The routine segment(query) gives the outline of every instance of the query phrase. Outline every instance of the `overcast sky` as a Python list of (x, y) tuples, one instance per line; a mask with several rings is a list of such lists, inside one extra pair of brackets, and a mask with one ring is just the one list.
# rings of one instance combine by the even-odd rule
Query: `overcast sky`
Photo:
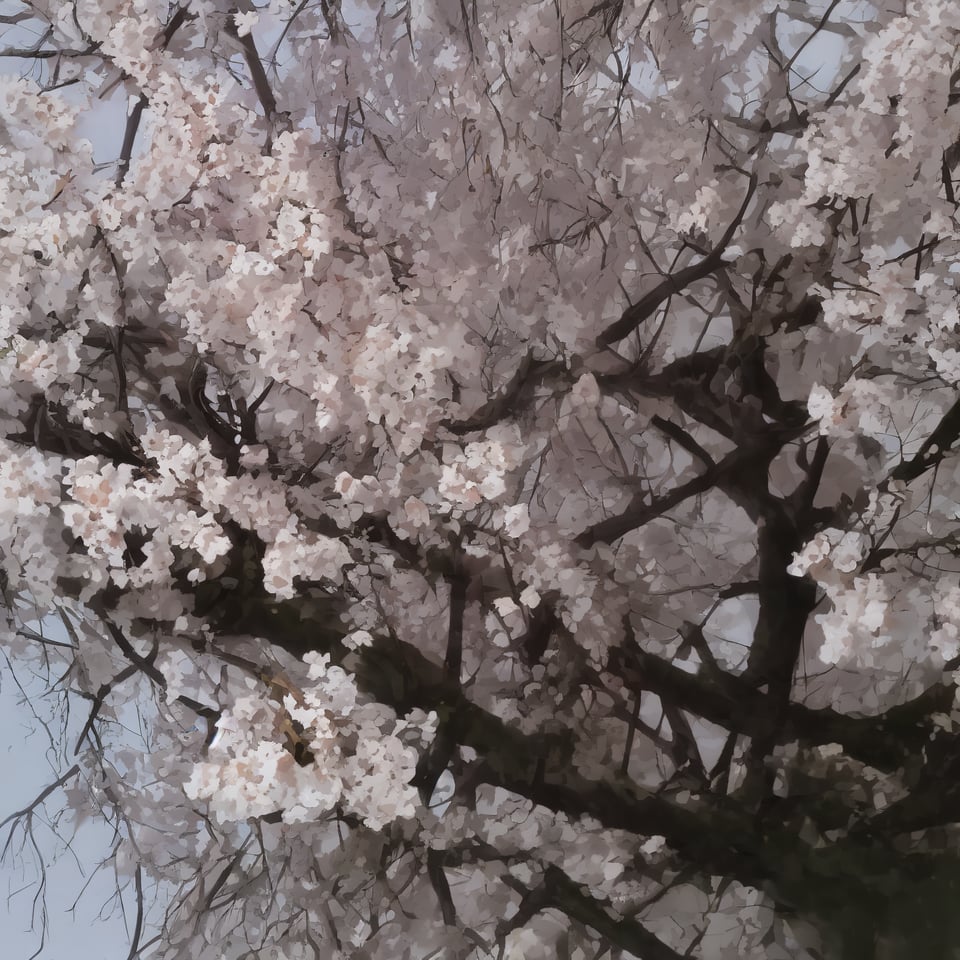
[[(56, 790), (33, 818), (34, 837), (47, 865), (43, 899), (38, 899), (41, 862), (19, 822), (0, 829), (0, 849), (12, 838), (0, 871), (0, 955), (11, 960), (26, 960), (40, 947), (44, 901), (49, 919), (44, 957), (77, 960), (124, 960), (131, 942), (115, 898), (116, 885), (111, 867), (95, 872), (95, 866), (111, 851), (112, 831), (103, 821), (88, 821), (75, 831), (70, 814), (63, 818), (59, 829), (50, 821), (63, 809), (64, 793)], [(0, 820), (30, 804), (46, 786), (72, 765), (58, 760), (44, 726), (59, 736), (62, 731), (62, 701), (58, 695), (46, 697), (47, 681), (18, 666), (15, 677), (5, 660), (0, 660), (0, 751), (5, 771), (0, 780)], [(73, 698), (67, 730), (71, 744), (79, 734), (86, 714), (84, 701)]]

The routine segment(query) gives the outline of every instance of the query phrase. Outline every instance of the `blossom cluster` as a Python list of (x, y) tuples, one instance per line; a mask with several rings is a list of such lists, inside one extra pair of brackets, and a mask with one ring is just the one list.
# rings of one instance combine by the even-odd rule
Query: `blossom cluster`
[[(301, 691), (286, 692), (278, 702), (252, 681), (250, 694), (236, 698), (217, 722), (218, 731), (206, 760), (197, 763), (185, 788), (191, 798), (209, 801), (210, 812), (220, 820), (243, 820), (281, 811), (284, 822), (314, 821), (337, 806), (360, 817), (372, 829), (378, 830), (397, 819), (415, 815), (418, 792), (410, 785), (418, 758), (417, 750), (408, 745), (411, 737), (428, 744), (436, 730), (436, 717), (420, 711), (400, 721), (385, 705), (362, 702), (353, 678), (340, 667), (329, 665), (329, 655), (307, 655), (309, 685)], [(303, 752), (298, 759), (291, 742), (295, 738)]]

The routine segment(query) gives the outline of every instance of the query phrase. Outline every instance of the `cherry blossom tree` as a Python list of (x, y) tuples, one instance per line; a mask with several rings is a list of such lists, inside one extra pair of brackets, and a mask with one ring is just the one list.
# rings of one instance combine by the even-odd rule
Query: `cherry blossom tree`
[[(960, 7), (950, 0), (697, 0), (314, 0), (26, 0), (4, 7), (6, 73), (0, 78), (0, 448), (3, 650), (15, 665), (43, 665), (90, 710), (58, 780), (4, 826), (9, 846), (43, 805), (116, 824), (111, 863), (132, 904), (130, 958), (741, 958), (951, 958), (960, 943), (960, 705), (960, 460), (957, 178), (960, 155)], [(110, 103), (114, 163), (97, 163), (84, 123)], [(144, 715), (143, 750), (119, 732), (132, 708)], [(166, 911), (157, 925), (144, 921), (152, 889)]]

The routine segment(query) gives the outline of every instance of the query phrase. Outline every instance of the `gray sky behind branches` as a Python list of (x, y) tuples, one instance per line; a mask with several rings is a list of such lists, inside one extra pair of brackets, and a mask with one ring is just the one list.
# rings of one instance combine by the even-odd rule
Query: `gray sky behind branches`
[[(45, 933), (44, 956), (77, 960), (106, 960), (125, 957), (130, 941), (122, 910), (118, 909), (116, 881), (111, 867), (96, 868), (112, 847), (112, 829), (103, 821), (89, 820), (76, 828), (69, 813), (57, 824), (54, 818), (64, 805), (63, 793), (55, 790), (45, 805), (37, 809), (32, 822), (32, 837), (24, 832), (24, 820), (6, 825), (0, 833), (0, 850), (10, 837), (10, 844), (0, 868), (0, 954), (11, 960), (25, 960), (35, 954)], [(42, 791), (68, 768), (52, 741), (68, 732), (67, 744), (74, 743), (81, 730), (88, 707), (81, 698), (71, 697), (69, 722), (63, 724), (63, 693), (49, 694), (48, 679), (18, 664), (15, 672), (4, 658), (0, 663), (0, 755), (5, 773), (0, 780), (0, 820), (29, 806)]]

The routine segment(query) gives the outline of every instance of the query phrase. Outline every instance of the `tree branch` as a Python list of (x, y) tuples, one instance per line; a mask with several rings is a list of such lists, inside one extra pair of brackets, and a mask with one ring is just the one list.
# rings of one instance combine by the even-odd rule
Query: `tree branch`
[(738, 212), (715, 247), (699, 262), (670, 275), (636, 303), (626, 309), (620, 319), (610, 325), (597, 339), (597, 346), (606, 347), (627, 337), (656, 312), (660, 305), (672, 296), (681, 292), (691, 284), (704, 278), (722, 266), (723, 256), (745, 215), (753, 196), (757, 183), (757, 173), (751, 173), (747, 192)]

